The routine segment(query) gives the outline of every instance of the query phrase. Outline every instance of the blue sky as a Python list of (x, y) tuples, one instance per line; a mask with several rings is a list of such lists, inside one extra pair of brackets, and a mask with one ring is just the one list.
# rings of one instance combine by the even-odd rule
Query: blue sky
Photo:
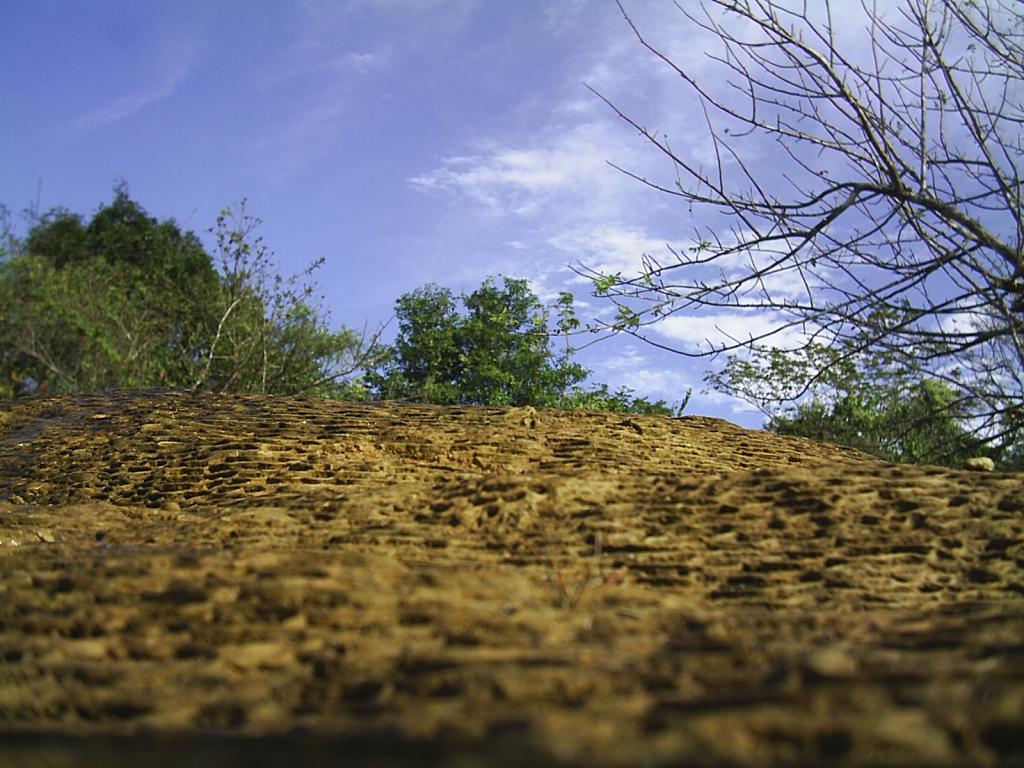
[[(0, 201), (15, 210), (37, 200), (43, 210), (58, 205), (87, 215), (109, 199), (115, 180), (122, 179), (149, 212), (202, 234), (221, 209), (248, 198), (248, 212), (263, 219), (262, 234), (287, 274), (325, 256), (318, 280), (334, 322), (358, 327), (386, 322), (398, 295), (430, 281), (459, 290), (475, 288), (489, 273), (529, 278), (542, 298), (568, 287), (578, 293), (582, 318), (609, 311), (567, 267), (574, 262), (628, 272), (645, 252), (663, 254), (666, 242), (684, 248), (695, 225), (687, 211), (608, 166), (608, 160), (665, 180), (673, 170), (584, 86), (584, 82), (655, 124), (695, 157), (708, 152), (706, 127), (687, 93), (637, 42), (611, 0), (487, 0), (121, 1), (5, 0), (0, 6), (0, 85), (6, 118), (0, 123)], [(720, 416), (755, 427), (760, 415), (720, 395), (702, 392), (703, 363), (624, 339), (598, 343), (580, 356), (601, 381), (674, 402), (691, 386), (695, 388), (689, 412)], [(671, 3), (640, 0), (629, 5), (638, 22), (675, 55), (699, 68), (704, 46)], [(665, 342), (688, 342), (714, 330), (707, 321), (693, 319), (665, 327)]]

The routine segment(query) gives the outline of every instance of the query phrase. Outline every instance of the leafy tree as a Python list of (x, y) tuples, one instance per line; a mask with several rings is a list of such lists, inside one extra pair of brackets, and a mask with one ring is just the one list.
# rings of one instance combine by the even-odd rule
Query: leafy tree
[(567, 344), (561, 353), (553, 349), (552, 340), (557, 333), (567, 334), (579, 326), (572, 311), (572, 294), (562, 294), (556, 307), (558, 311), (557, 332), (550, 331), (551, 312), (529, 288), (526, 280), (505, 278), (500, 288), (490, 277), (476, 290), (460, 297), (463, 311), (450, 290), (431, 284), (401, 296), (395, 304), (399, 324), (397, 338), (382, 364), (365, 378), (371, 394), (380, 399), (397, 399), (445, 404), (523, 405), (670, 414), (674, 411), (661, 401), (654, 403), (634, 396), (627, 388), (611, 393), (605, 385), (588, 391), (579, 386), (590, 372), (572, 359), (573, 349)]
[(779, 434), (801, 436), (843, 444), (894, 462), (943, 464), (960, 467), (964, 459), (978, 455), (977, 440), (957, 422), (954, 407), (955, 393), (941, 382), (925, 380), (912, 390), (895, 389), (888, 385), (878, 385), (840, 392), (829, 401), (818, 399), (799, 405), (794, 413), (777, 415), (769, 422), (769, 429)]
[(985, 448), (985, 438), (969, 428), (972, 413), (953, 388), (929, 375), (919, 366), (914, 369), (886, 351), (864, 353), (852, 342), (833, 347), (814, 343), (798, 354), (776, 349), (758, 350), (748, 357), (732, 356), (723, 370), (709, 373), (706, 378), (715, 388), (754, 404), (767, 416), (765, 427), (776, 433), (801, 436), (846, 445), (893, 462), (928, 463), (960, 466), (966, 458), (985, 454), (998, 461), (1009, 462), (1009, 449)]
[(679, 404), (673, 407), (663, 400), (652, 401), (646, 398), (636, 396), (634, 390), (625, 386), (612, 391), (606, 384), (600, 384), (590, 389), (575, 388), (558, 400), (557, 407), (567, 409), (578, 410), (607, 411), (621, 413), (651, 414), (670, 416), (681, 416), (690, 399), (690, 392), (686, 393)]
[(376, 359), (379, 354), (376, 335), (368, 337), (346, 328), (334, 333), (326, 326), (324, 310), (314, 304), (316, 288), (310, 277), (322, 263), (322, 259), (311, 264), (302, 274), (286, 279), (273, 272), (270, 252), (255, 231), (262, 222), (246, 214), (244, 200), (237, 210), (223, 209), (210, 233), (214, 238), (221, 277), (212, 294), (205, 297), (202, 315), (204, 321), (203, 346), (197, 351), (196, 370), (191, 386), (282, 394), (301, 394), (338, 397), (354, 390), (345, 387), (347, 378)]
[(367, 379), (371, 392), (379, 399), (396, 399), (445, 404), (460, 402), (464, 342), (461, 335), (464, 322), (451, 291), (431, 283), (401, 296), (394, 306), (399, 325), (396, 341), (385, 353), (385, 358), (379, 370), (370, 373)]
[(184, 382), (197, 330), (197, 302), (219, 279), (195, 235), (181, 232), (172, 221), (158, 222), (133, 201), (123, 184), (115, 188), (114, 202), (100, 209), (87, 224), (79, 216), (59, 208), (35, 219), (25, 240), (0, 268), (0, 300), (4, 315), (3, 394), (14, 392), (18, 382), (32, 380), (42, 388), (57, 391), (78, 391)]
[(384, 365), (369, 378), (377, 397), (447, 404), (533, 405), (554, 405), (563, 394), (586, 377), (586, 369), (572, 362), (568, 353), (556, 354), (551, 348), (548, 330), (549, 312), (529, 289), (527, 281), (505, 278), (500, 289), (490, 277), (476, 291), (461, 297), (465, 312), (460, 314), (451, 291), (432, 284), (401, 296), (395, 305), (399, 324), (397, 339)]
[(124, 270), (102, 261), (85, 261), (57, 268), (46, 260), (28, 252), (0, 265), (0, 305), (4, 316), (2, 364), (9, 374), (4, 377), (7, 390), (16, 382), (30, 378), (51, 391), (80, 391), (159, 384), (169, 361), (169, 315), (162, 306), (142, 301), (131, 280), (126, 278)]
[(29, 233), (27, 247), (29, 251), (46, 259), (59, 269), (71, 264), (100, 259), (116, 265), (128, 265), (145, 270), (149, 275), (166, 272), (178, 279), (193, 275), (213, 276), (212, 265), (198, 238), (192, 232), (182, 232), (173, 220), (160, 221), (150, 216), (130, 195), (126, 185), (122, 182), (114, 186), (114, 200), (99, 209), (86, 224), (80, 216), (59, 208), (46, 215)]
[[(1024, 435), (1024, 231), (1021, 127), (1024, 110), (1024, 5), (1017, 0), (903, 0), (898, 4), (820, 2), (799, 4), (772, 0), (702, 0), (677, 4), (685, 34), (707, 37), (707, 67), (699, 69), (657, 47), (639, 24), (622, 11), (640, 44), (676, 75), (707, 123), (709, 154), (688, 152), (606, 99), (607, 104), (665, 158), (672, 172), (668, 184), (636, 175), (637, 180), (706, 215), (687, 249), (669, 249), (663, 258), (645, 254), (638, 275), (604, 274), (591, 270), (595, 291), (619, 305), (619, 315), (601, 326), (664, 345), (664, 338), (650, 336), (666, 316), (696, 313), (704, 317), (745, 314), (770, 320), (748, 335), (674, 349), (682, 354), (701, 357), (745, 350), (761, 355), (774, 342), (808, 356), (820, 345), (844, 347), (844, 353), (821, 358), (824, 365), (838, 365), (855, 355), (885, 354), (892, 364), (951, 388), (957, 408), (970, 414), (972, 429), (995, 449), (1010, 448)], [(855, 5), (865, 49), (846, 45), (837, 12)], [(825, 375), (821, 367), (808, 370), (803, 387)], [(872, 317), (896, 316), (896, 323), (873, 324)], [(942, 416), (944, 396), (933, 400)]]
[(503, 290), (498, 290), (489, 279), (478, 289), (462, 299), (468, 313), (462, 326), (462, 369), (461, 386), (464, 397), (471, 401), (494, 404), (520, 405), (525, 404), (554, 405), (560, 395), (586, 378), (588, 370), (571, 360), (571, 348), (556, 354), (552, 349), (548, 332), (549, 312), (529, 289), (527, 281), (505, 278)]
[(312, 283), (297, 290), (294, 283), (270, 273), (269, 254), (253, 231), (258, 222), (241, 214), (235, 221), (227, 211), (214, 227), (221, 272), (192, 232), (182, 232), (173, 221), (154, 219), (118, 185), (113, 202), (99, 209), (89, 222), (60, 208), (35, 220), (24, 242), (8, 237), (5, 249), (13, 251), (0, 265), (0, 397), (15, 395), (21, 382), (31, 381), (49, 391), (91, 391), (116, 387), (179, 386), (285, 393), (336, 394), (344, 377), (353, 371), (375, 346), (347, 329), (331, 333), (321, 312), (311, 303)]

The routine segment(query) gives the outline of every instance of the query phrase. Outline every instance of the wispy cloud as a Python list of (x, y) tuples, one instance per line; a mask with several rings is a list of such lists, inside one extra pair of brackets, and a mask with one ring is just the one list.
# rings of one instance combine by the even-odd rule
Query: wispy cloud
[[(379, 21), (387, 21), (392, 27), (392, 31), (406, 42), (418, 38), (427, 44), (463, 27), (473, 15), (481, 4), (481, 0), (303, 0), (302, 7), (319, 32), (330, 34), (351, 28), (353, 18), (359, 15), (372, 17)], [(412, 32), (413, 37), (409, 38), (408, 32)]]
[(392, 57), (389, 50), (367, 51), (337, 51), (322, 40), (306, 38), (293, 45), (291, 51), (294, 61), (282, 65), (279, 70), (268, 75), (257, 87), (261, 90), (267, 90), (298, 78), (314, 76), (322, 76), (346, 78), (355, 75), (365, 75), (387, 67)]
[[(550, 202), (559, 206), (566, 204), (565, 198), (577, 198), (586, 192), (599, 194), (602, 188), (613, 181), (614, 172), (606, 163), (610, 141), (603, 127), (594, 123), (582, 123), (562, 130), (552, 129), (555, 135), (526, 138), (518, 142), (481, 141), (477, 151), (443, 158), (437, 167), (408, 179), (410, 184), (421, 191), (449, 193), (464, 197), (478, 205), (481, 213), (527, 215), (541, 212), (541, 206)], [(545, 215), (550, 215), (550, 209), (544, 209)]]
[(142, 111), (151, 105), (171, 96), (191, 72), (198, 58), (199, 47), (194, 39), (167, 39), (159, 46), (160, 54), (160, 73), (151, 84), (134, 92), (117, 98), (81, 116), (74, 121), (75, 129), (82, 131), (89, 131), (124, 120)]
[(681, 401), (686, 394), (695, 384), (690, 377), (678, 371), (664, 368), (635, 367), (629, 370), (626, 386), (638, 393), (646, 393), (648, 397), (664, 399), (670, 403)]
[[(643, 94), (643, 105), (656, 104), (653, 124), (677, 137), (683, 151), (702, 163), (712, 156), (708, 128), (670, 97), (679, 82), (637, 44), (617, 10), (596, 14), (584, 3), (552, 3), (544, 8), (550, 26), (585, 24), (589, 46), (571, 60), (559, 77), (561, 93), (551, 104), (546, 119), (527, 130), (479, 137), (476, 142), (440, 159), (435, 166), (407, 179), (415, 189), (434, 194), (447, 194), (461, 198), (470, 207), (459, 207), (463, 214), (533, 216), (549, 231), (549, 245), (566, 252), (571, 243), (606, 259), (614, 249), (619, 255), (626, 244), (606, 246), (598, 242), (614, 229), (634, 233), (633, 240), (642, 242), (630, 261), (638, 268), (641, 252), (648, 247), (664, 249), (662, 237), (645, 238), (642, 225), (653, 218), (654, 208), (666, 205), (636, 180), (612, 167), (610, 163), (670, 187), (674, 178), (667, 160), (582, 86), (585, 82), (613, 100), (636, 101), (637, 94)], [(626, 259), (618, 255), (612, 261), (624, 268)], [(613, 242), (626, 238), (611, 236)]]
[[(669, 243), (665, 239), (650, 236), (643, 226), (631, 226), (612, 223), (603, 223), (594, 225), (584, 225), (562, 231), (551, 237), (548, 242), (568, 257), (604, 274), (635, 274), (641, 266), (641, 256), (647, 253), (657, 258), (668, 254)], [(584, 278), (576, 278), (574, 282), (584, 281)]]
[(702, 348), (709, 349), (731, 343), (758, 339), (770, 335), (761, 344), (781, 348), (796, 348), (806, 341), (806, 337), (799, 327), (791, 326), (786, 318), (778, 313), (751, 310), (746, 312), (720, 312), (712, 314), (702, 314), (672, 315), (661, 320), (655, 327), (656, 331), (667, 340), (683, 343), (692, 348)]
[(549, 28), (557, 32), (567, 30), (578, 25), (582, 14), (586, 12), (590, 0), (544, 0), (543, 7), (545, 22)]
[(603, 356), (592, 364), (594, 379), (608, 384), (612, 390), (625, 386), (645, 396), (672, 402), (679, 402), (690, 388), (696, 388), (700, 383), (693, 378), (694, 371), (668, 364), (663, 360), (653, 360), (648, 346), (639, 348), (633, 343), (620, 345), (614, 354)]
[(262, 134), (251, 142), (252, 151), (264, 153), (273, 150), (279, 168), (285, 177), (306, 166), (317, 153), (331, 146), (339, 123), (351, 111), (354, 91), (369, 77), (388, 70), (393, 65), (393, 51), (386, 44), (375, 50), (346, 50), (341, 42), (331, 40), (331, 35), (307, 35), (290, 45), (281, 60), (271, 65), (271, 70), (254, 87), (259, 91), (275, 91), (288, 97), (289, 108), (280, 120), (270, 121)]

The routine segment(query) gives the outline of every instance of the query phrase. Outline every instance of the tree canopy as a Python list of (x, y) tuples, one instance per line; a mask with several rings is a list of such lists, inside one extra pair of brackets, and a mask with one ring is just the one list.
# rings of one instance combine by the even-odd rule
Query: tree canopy
[[(394, 399), (447, 404), (524, 405), (672, 414), (666, 403), (635, 396), (629, 388), (582, 387), (590, 372), (574, 360), (568, 334), (578, 326), (570, 294), (564, 292), (554, 308), (543, 305), (522, 279), (504, 278), (500, 285), (489, 277), (478, 289), (456, 298), (450, 290), (431, 284), (401, 296), (396, 303), (399, 334), (391, 347), (346, 328), (330, 330), (312, 277), (320, 261), (288, 279), (275, 273), (272, 255), (258, 232), (261, 222), (247, 213), (244, 204), (222, 211), (209, 231), (212, 256), (193, 232), (182, 231), (174, 221), (154, 218), (119, 184), (112, 200), (89, 218), (58, 208), (34, 219), (24, 239), (16, 238), (5, 207), (0, 217), (0, 398), (26, 391), (81, 392), (115, 388), (161, 386), (337, 397)], [(555, 328), (550, 327), (553, 309), (558, 315)]]
[(447, 404), (530, 405), (672, 414), (665, 402), (636, 397), (628, 388), (580, 387), (590, 372), (574, 360), (571, 345), (556, 351), (552, 336), (578, 327), (569, 293), (559, 297), (557, 329), (548, 328), (551, 314), (521, 279), (487, 280), (476, 290), (457, 299), (450, 290), (431, 284), (401, 296), (396, 304), (399, 332), (393, 346), (381, 346), (376, 335), (329, 329), (312, 276), (323, 260), (286, 279), (275, 272), (272, 256), (258, 232), (261, 221), (246, 213), (245, 203), (222, 211), (209, 231), (212, 257), (195, 233), (183, 230), (173, 221), (151, 217), (122, 184), (115, 187), (113, 200), (87, 218), (60, 208), (33, 219), (26, 237), (16, 238), (6, 207), (0, 215), (0, 398), (26, 391), (78, 392), (127, 387), (163, 386), (356, 398), (383, 398)]
[[(707, 379), (715, 388), (753, 404), (766, 416), (766, 428), (779, 434), (802, 436), (846, 445), (893, 462), (924, 463), (960, 466), (968, 458), (984, 455), (1010, 467), (1016, 459), (1011, 449), (990, 446), (969, 428), (970, 413), (951, 386), (927, 376), (920, 366), (910, 367), (888, 351), (861, 352), (853, 342), (833, 346), (814, 344), (796, 354), (778, 349), (758, 350), (748, 357), (732, 356), (723, 370), (709, 372)], [(807, 383), (812, 371), (822, 371), (808, 390)]]
[(28, 385), (49, 391), (90, 391), (120, 387), (165, 386), (225, 388), (240, 391), (329, 394), (344, 377), (360, 366), (370, 347), (350, 330), (329, 331), (324, 314), (311, 304), (312, 290), (270, 273), (269, 253), (253, 232), (259, 222), (240, 212), (225, 211), (211, 231), (217, 245), (218, 266), (193, 232), (182, 231), (174, 221), (151, 218), (120, 184), (111, 203), (101, 207), (89, 220), (60, 208), (35, 219), (23, 241), (6, 233), (0, 281), (0, 395), (9, 396)]
[(521, 405), (670, 414), (674, 411), (662, 401), (654, 402), (634, 396), (627, 388), (612, 392), (605, 385), (587, 390), (580, 386), (590, 372), (573, 359), (574, 350), (567, 344), (559, 352), (554, 342), (560, 331), (570, 330), (576, 324), (569, 294), (563, 294), (558, 305), (558, 327), (551, 329), (551, 309), (543, 305), (524, 280), (505, 277), (500, 286), (490, 277), (476, 290), (457, 299), (450, 290), (431, 283), (399, 297), (395, 306), (399, 331), (382, 364), (366, 377), (373, 397), (445, 404)]

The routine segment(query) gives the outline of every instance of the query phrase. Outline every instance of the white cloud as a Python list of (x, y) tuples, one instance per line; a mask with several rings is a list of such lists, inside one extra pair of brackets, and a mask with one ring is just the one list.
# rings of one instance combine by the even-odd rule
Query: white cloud
[[(637, 43), (617, 9), (600, 4), (603, 13), (597, 14), (597, 3), (574, 3), (571, 7), (555, 3), (545, 11), (551, 24), (587, 24), (583, 34), (591, 43), (570, 59), (560, 77), (562, 92), (547, 111), (548, 119), (525, 132), (480, 137), (475, 143), (440, 159), (435, 167), (409, 177), (408, 182), (420, 191), (457, 196), (477, 206), (477, 212), (486, 215), (541, 216), (556, 248), (580, 238), (583, 230), (613, 226), (638, 230), (640, 223), (651, 218), (656, 208), (674, 203), (612, 167), (610, 163), (669, 187), (675, 180), (670, 162), (583, 86), (585, 82), (629, 111), (635, 105), (647, 123), (672, 136), (675, 143), (700, 163), (710, 155), (708, 129), (679, 100), (679, 80)], [(657, 23), (664, 17), (680, 17), (679, 11), (672, 7), (656, 14), (645, 8), (645, 17)], [(664, 251), (663, 241), (652, 247)]]
[(679, 364), (667, 365), (654, 360), (649, 353), (650, 349), (624, 339), (618, 339), (613, 342), (603, 342), (600, 358), (585, 361), (593, 371), (592, 377), (594, 381), (606, 383), (612, 391), (622, 387), (627, 387), (639, 395), (652, 399), (663, 399), (669, 402), (679, 402), (688, 390), (696, 386), (691, 370), (683, 370)]
[[(582, 196), (588, 191), (599, 192), (601, 187), (614, 182), (615, 171), (607, 166), (611, 141), (605, 128), (599, 124), (583, 123), (573, 127), (519, 142), (519, 146), (493, 141), (487, 142), (476, 152), (445, 157), (437, 168), (407, 179), (412, 186), (424, 191), (449, 193), (465, 197), (478, 204), (486, 213), (526, 215), (542, 212), (540, 206), (549, 202), (559, 205)], [(545, 206), (543, 213), (550, 217), (551, 209)]]
[(352, 110), (353, 93), (363, 78), (388, 69), (393, 65), (395, 56), (388, 46), (373, 50), (345, 50), (325, 41), (331, 35), (303, 37), (288, 48), (282, 62), (273, 64), (270, 72), (254, 86), (260, 92), (283, 86), (294, 92), (293, 102), (280, 121), (269, 121), (265, 132), (250, 144), (252, 151), (263, 153), (272, 152), (286, 175), (309, 164), (311, 154), (324, 147), (329, 147), (338, 122)]
[(588, 4), (592, 4), (592, 0), (543, 0), (543, 12), (547, 26), (556, 31), (569, 31), (579, 23), (581, 15), (586, 11)]
[(748, 427), (760, 427), (764, 421), (764, 413), (754, 405), (748, 402), (724, 393), (713, 390), (705, 390), (698, 393), (694, 392), (693, 401), (694, 406), (687, 410), (694, 413), (698, 411), (697, 404), (701, 407), (711, 406), (716, 410), (725, 409)]
[[(612, 224), (584, 224), (560, 232), (549, 238), (548, 243), (588, 267), (604, 274), (635, 274), (640, 271), (642, 254), (649, 254), (658, 259), (669, 255), (667, 239), (649, 236), (644, 227)], [(585, 278), (577, 278), (574, 282), (586, 282)]]
[(720, 312), (715, 314), (691, 315), (674, 314), (661, 320), (652, 327), (663, 337), (674, 342), (681, 342), (693, 348), (707, 349), (752, 340), (762, 339), (759, 344), (781, 348), (793, 348), (798, 346), (806, 339), (799, 326), (790, 326), (788, 320), (778, 313), (751, 310), (747, 312)]
[(648, 365), (647, 355), (642, 353), (632, 344), (624, 344), (614, 355), (602, 358), (598, 366), (604, 371), (616, 374), (633, 371)]
[(622, 379), (628, 387), (639, 393), (644, 393), (648, 398), (663, 399), (672, 402), (681, 400), (694, 385), (688, 376), (675, 370), (660, 368), (640, 368), (632, 370)]

